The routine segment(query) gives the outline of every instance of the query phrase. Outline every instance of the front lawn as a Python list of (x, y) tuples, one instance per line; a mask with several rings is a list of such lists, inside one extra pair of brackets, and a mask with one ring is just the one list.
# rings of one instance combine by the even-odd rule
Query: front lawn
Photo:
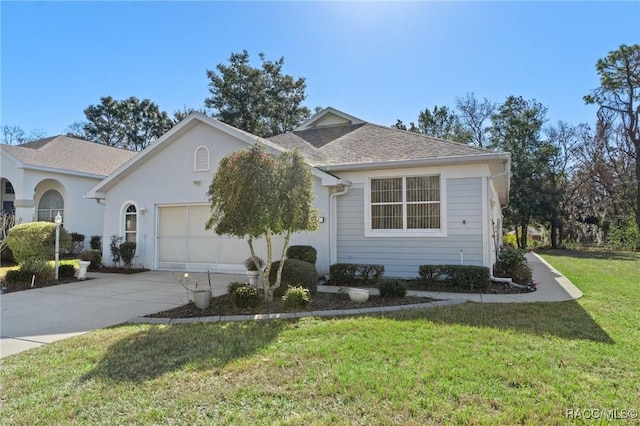
[(543, 256), (573, 281), (586, 295), (573, 302), (522, 304), (469, 304), (380, 316), (253, 323), (214, 323), (173, 326), (129, 325), (97, 331), (0, 360), (0, 423), (5, 424), (314, 424), (561, 424), (592, 421), (595, 416), (626, 417), (629, 423), (640, 409), (640, 370), (637, 363), (640, 350), (640, 254), (609, 253), (545, 252)]

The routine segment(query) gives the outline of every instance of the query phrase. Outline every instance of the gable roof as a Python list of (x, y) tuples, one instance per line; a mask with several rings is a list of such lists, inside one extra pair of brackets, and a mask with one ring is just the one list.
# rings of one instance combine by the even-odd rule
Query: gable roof
[(107, 176), (131, 158), (136, 155), (136, 152), (60, 135), (34, 141), (20, 145), (1, 145), (2, 151), (10, 155), (27, 168), (36, 169), (41, 169), (79, 175), (89, 175), (97, 177)]
[[(104, 193), (126, 177), (139, 167), (151, 159), (165, 148), (202, 122), (203, 123), (244, 142), (249, 146), (259, 142), (273, 152), (282, 152), (288, 150), (270, 141), (234, 127), (200, 113), (192, 113), (146, 148), (121, 166), (89, 191), (86, 196), (90, 198), (104, 198)], [(315, 168), (310, 164), (314, 175), (322, 180), (324, 185), (339, 185), (342, 181), (334, 176)]]
[(508, 154), (471, 146), (398, 129), (365, 122), (355, 117), (341, 124), (315, 125), (312, 123), (322, 123), (322, 119), (327, 120), (327, 115), (335, 115), (335, 109), (329, 108), (320, 112), (321, 117), (313, 117), (292, 131), (268, 139), (288, 149), (297, 149), (319, 168), (329, 170), (386, 163), (426, 160), (441, 160), (461, 157), (488, 158), (501, 154), (506, 158)]

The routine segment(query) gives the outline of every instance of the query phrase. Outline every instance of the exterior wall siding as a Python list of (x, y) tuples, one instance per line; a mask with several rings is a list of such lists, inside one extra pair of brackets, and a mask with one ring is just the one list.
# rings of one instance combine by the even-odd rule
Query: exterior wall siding
[(364, 219), (365, 199), (365, 183), (354, 183), (347, 194), (338, 198), (337, 237), (337, 261), (343, 263), (369, 263), (384, 264), (386, 276), (413, 278), (418, 275), (418, 267), (422, 264), (460, 264), (462, 251), (464, 264), (473, 265), (483, 265), (482, 201), (482, 178), (453, 178), (447, 179), (446, 187), (447, 237), (364, 237), (365, 225)]

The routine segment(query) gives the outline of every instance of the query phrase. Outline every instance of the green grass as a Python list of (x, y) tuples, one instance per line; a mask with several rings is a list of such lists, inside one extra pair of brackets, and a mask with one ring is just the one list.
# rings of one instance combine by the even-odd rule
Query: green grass
[(306, 319), (288, 322), (197, 324), (174, 326), (127, 325), (101, 330), (3, 359), (0, 370), (0, 424), (303, 424), (559, 424), (589, 422), (593, 420), (566, 418), (566, 410), (613, 409), (618, 416), (640, 409), (640, 308), (640, 253), (544, 252), (544, 257), (573, 281), (586, 295), (573, 302), (521, 304), (469, 304), (428, 310), (403, 312), (395, 315), (334, 319)]
[[(13, 265), (9, 266), (0, 266), (0, 277), (4, 277), (9, 270), (15, 270), (19, 269), (19, 265)], [(76, 269), (79, 268), (79, 260), (81, 259), (67, 259), (63, 260), (60, 260), (60, 265), (73, 265)], [(55, 261), (49, 261), (49, 265), (53, 266), (55, 265)]]

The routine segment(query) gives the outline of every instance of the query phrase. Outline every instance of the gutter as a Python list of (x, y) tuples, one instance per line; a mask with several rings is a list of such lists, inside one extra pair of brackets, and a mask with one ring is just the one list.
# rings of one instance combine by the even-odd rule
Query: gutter
[(336, 171), (349, 171), (388, 168), (405, 167), (413, 167), (435, 165), (468, 164), (478, 163), (499, 160), (509, 160), (510, 156), (506, 153), (484, 153), (482, 154), (473, 154), (450, 156), (437, 157), (391, 161), (343, 164), (333, 165), (318, 165), (317, 167), (322, 170), (327, 172)]

